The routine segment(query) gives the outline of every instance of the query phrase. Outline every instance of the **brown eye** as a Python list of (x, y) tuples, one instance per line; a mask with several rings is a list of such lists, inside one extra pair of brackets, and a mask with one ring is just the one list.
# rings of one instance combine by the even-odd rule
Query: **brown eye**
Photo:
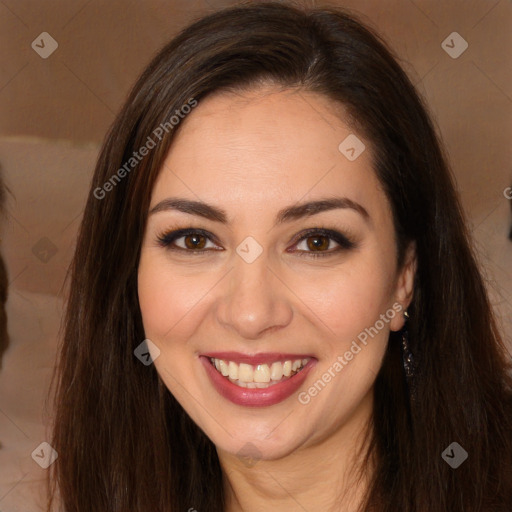
[(185, 245), (187, 249), (195, 250), (199, 250), (203, 249), (206, 244), (206, 237), (200, 234), (191, 234), (183, 237)]
[[(329, 256), (339, 253), (342, 251), (355, 248), (357, 245), (344, 235), (336, 231), (320, 228), (315, 228), (309, 230), (300, 237), (294, 247), (298, 250), (299, 255), (312, 257)], [(335, 246), (330, 246), (332, 241)]]
[(305, 239), (307, 247), (312, 251), (321, 251), (329, 249), (330, 239), (323, 235), (319, 236), (310, 236)]
[(196, 229), (180, 229), (180, 230), (164, 233), (157, 238), (157, 242), (162, 246), (170, 250), (189, 252), (205, 253), (210, 250), (218, 250), (212, 240), (211, 236), (206, 232)]

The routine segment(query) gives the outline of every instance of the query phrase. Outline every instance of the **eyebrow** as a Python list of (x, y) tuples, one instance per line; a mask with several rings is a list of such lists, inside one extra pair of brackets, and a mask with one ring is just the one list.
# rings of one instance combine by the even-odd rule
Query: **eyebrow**
[[(333, 197), (292, 205), (281, 210), (277, 213), (276, 218), (275, 225), (293, 221), (304, 217), (308, 217), (319, 213), (336, 209), (350, 209), (357, 212), (363, 217), (366, 222), (370, 221), (370, 216), (365, 208), (360, 204), (346, 197)], [(228, 224), (228, 217), (226, 211), (222, 209), (204, 202), (180, 198), (169, 197), (163, 200), (157, 204), (149, 211), (149, 215), (164, 211), (174, 210), (189, 214), (198, 216), (224, 224)]]

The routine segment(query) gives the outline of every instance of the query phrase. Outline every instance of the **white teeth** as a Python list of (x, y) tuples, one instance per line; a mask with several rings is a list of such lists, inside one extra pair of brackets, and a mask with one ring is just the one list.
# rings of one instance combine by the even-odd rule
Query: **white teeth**
[(292, 365), (292, 371), (296, 371), (302, 365), (302, 361), (300, 360), (295, 360)]
[(268, 365), (267, 364), (263, 364), (261, 365), (257, 365), (256, 369), (254, 372), (253, 378), (254, 382), (259, 383), (266, 383), (270, 382), (270, 370)]
[(310, 360), (310, 358), (291, 360), (287, 360), (283, 362), (277, 361), (271, 364), (259, 364), (254, 366), (244, 363), (237, 364), (236, 362), (212, 358), (210, 358), (211, 363), (224, 377), (228, 377), (230, 381), (241, 387), (252, 388), (265, 388), (275, 384), (284, 378), (288, 378), (301, 370)]
[(228, 366), (224, 360), (220, 360), (219, 365), (220, 363), (220, 370), (223, 376), (228, 376), (229, 374), (229, 370)]
[(272, 363), (272, 365), (270, 369), (270, 374), (271, 380), (278, 381), (279, 379), (280, 381), (283, 376), (283, 366), (281, 363), (277, 362), (276, 363)]
[(237, 364), (231, 361), (229, 363), (229, 378), (233, 380), (237, 380), (239, 377), (239, 369)]
[(241, 363), (239, 366), (239, 374), (238, 376), (239, 380), (249, 383), (249, 382), (253, 382), (253, 368), (250, 364)]

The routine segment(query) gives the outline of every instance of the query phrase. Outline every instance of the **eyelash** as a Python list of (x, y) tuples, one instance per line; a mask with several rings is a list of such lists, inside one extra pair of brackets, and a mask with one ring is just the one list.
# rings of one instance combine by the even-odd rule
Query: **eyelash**
[[(314, 252), (316, 251), (299, 251), (300, 256), (314, 258), (331, 256), (342, 251), (355, 248), (357, 245), (346, 236), (336, 231), (323, 228), (311, 228), (302, 233), (296, 242), (294, 242), (294, 246), (314, 235), (319, 235), (331, 239), (340, 246), (334, 250)], [(201, 229), (188, 228), (172, 231), (163, 233), (157, 237), (157, 241), (160, 246), (173, 251), (181, 251), (193, 254), (203, 254), (213, 249), (203, 249), (197, 250), (185, 249), (181, 247), (171, 246), (176, 240), (191, 235), (200, 235), (212, 241), (214, 241), (208, 232)]]

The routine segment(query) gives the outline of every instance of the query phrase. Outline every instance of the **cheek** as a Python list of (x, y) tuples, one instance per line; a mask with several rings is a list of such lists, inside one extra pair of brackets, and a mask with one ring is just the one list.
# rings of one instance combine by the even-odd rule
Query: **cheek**
[(146, 264), (145, 258), (141, 258), (138, 275), (138, 291), (139, 301), (145, 332), (149, 338), (158, 337), (172, 326), (173, 321), (173, 317), (176, 313), (176, 309), (169, 306), (175, 303), (175, 298), (176, 290), (166, 286), (163, 280), (155, 265)]
[(391, 307), (393, 299), (392, 265), (385, 258), (381, 258), (377, 253), (370, 253), (354, 257), (352, 263), (321, 275), (319, 272), (316, 279), (309, 279), (302, 292), (307, 297), (305, 301), (331, 331), (342, 339), (352, 338), (365, 329), (373, 325), (379, 317)]
[(159, 255), (152, 254), (150, 250), (146, 253), (142, 252), (138, 273), (138, 296), (144, 328), (147, 337), (162, 340), (171, 333), (175, 335), (177, 330), (183, 329), (187, 324), (188, 317), (193, 316), (194, 308), (208, 289), (208, 285), (203, 282), (194, 281), (192, 286), (190, 277), (182, 276), (176, 272), (171, 272), (170, 265), (166, 264)]
[(201, 299), (211, 286), (198, 279), (192, 286), (190, 277), (181, 275), (174, 269), (171, 273), (171, 267), (161, 254), (155, 254), (150, 248), (142, 251), (138, 272), (138, 295), (145, 336), (154, 342), (160, 350), (160, 355), (154, 362), (155, 367), (166, 387), (186, 409), (189, 397), (187, 389), (195, 386), (195, 379), (189, 379), (194, 371), (193, 362), (190, 358), (191, 348), (187, 342), (192, 336), (198, 324), (197, 317), (201, 308)]

